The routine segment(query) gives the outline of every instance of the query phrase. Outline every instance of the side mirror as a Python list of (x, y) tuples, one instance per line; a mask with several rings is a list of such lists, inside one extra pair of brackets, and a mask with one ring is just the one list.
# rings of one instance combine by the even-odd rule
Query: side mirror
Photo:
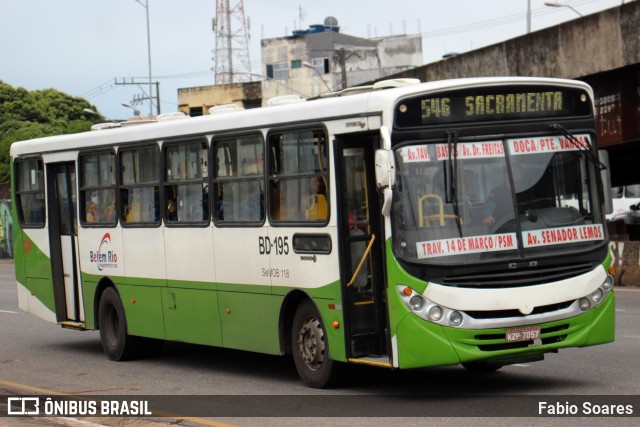
[(389, 129), (384, 125), (380, 130), (382, 141), (382, 145), (385, 149), (376, 150), (375, 155), (375, 170), (377, 186), (383, 190), (383, 200), (382, 213), (384, 216), (388, 216), (391, 210), (392, 198), (392, 188), (395, 184), (395, 160), (393, 152), (390, 150), (391, 142)]
[(395, 183), (395, 161), (392, 151), (380, 149), (375, 151), (375, 170), (377, 186), (380, 188), (394, 187)]

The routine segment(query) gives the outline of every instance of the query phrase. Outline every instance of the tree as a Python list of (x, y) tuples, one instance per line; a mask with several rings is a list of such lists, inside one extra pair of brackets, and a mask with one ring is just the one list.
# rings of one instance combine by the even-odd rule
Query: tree
[(13, 142), (54, 135), (70, 133), (76, 133), (89, 130), (93, 123), (104, 121), (104, 117), (83, 111), (87, 108), (94, 110), (97, 109), (83, 98), (72, 97), (62, 92), (52, 89), (29, 91), (23, 88), (15, 88), (0, 80), (0, 183), (8, 182), (10, 178), (10, 147)]

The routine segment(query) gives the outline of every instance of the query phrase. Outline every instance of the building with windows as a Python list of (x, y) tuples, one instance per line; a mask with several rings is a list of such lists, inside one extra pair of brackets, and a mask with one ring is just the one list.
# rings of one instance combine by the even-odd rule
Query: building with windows
[(367, 39), (341, 33), (336, 18), (327, 16), (323, 25), (312, 25), (306, 30), (296, 30), (291, 36), (265, 39), (261, 43), (261, 53), (264, 78), (262, 82), (263, 100), (283, 95), (298, 94), (306, 98), (313, 98), (328, 92), (337, 91), (368, 81), (377, 79), (418, 66), (422, 64), (422, 40), (420, 34), (391, 36)]
[(329, 92), (336, 91), (422, 65), (422, 40), (420, 34), (379, 37), (369, 39), (352, 36), (341, 33), (336, 19), (328, 16), (322, 25), (312, 25), (307, 30), (295, 30), (291, 36), (266, 39), (261, 40), (261, 81), (185, 88), (178, 89), (179, 110), (191, 116), (206, 114), (210, 107), (232, 103), (244, 108), (252, 108), (266, 105), (268, 99), (285, 95), (299, 95), (305, 98), (313, 98)]

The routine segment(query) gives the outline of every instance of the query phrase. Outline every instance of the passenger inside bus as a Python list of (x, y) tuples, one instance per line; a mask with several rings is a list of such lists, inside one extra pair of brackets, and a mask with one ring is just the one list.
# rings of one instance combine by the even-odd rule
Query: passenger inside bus
[(86, 222), (97, 222), (98, 220), (98, 216), (96, 203), (90, 202), (87, 208), (86, 217)]
[[(506, 167), (501, 174), (503, 181), (501, 184), (493, 188), (490, 192), (485, 203), (483, 214), (484, 216), (483, 223), (490, 226), (506, 217), (510, 215), (513, 216), (513, 204), (511, 188), (508, 178)], [(522, 180), (522, 172), (520, 168), (514, 168), (513, 170), (514, 184)]]
[(177, 219), (176, 201), (172, 198), (169, 198), (167, 204), (167, 219), (170, 221), (176, 221)]
[(326, 220), (328, 213), (326, 191), (326, 186), (323, 177), (314, 177), (310, 179), (308, 206), (306, 210), (306, 219), (311, 220)]
[(108, 193), (109, 200), (103, 209), (102, 215), (102, 221), (109, 223), (115, 222), (116, 216), (115, 198), (112, 192)]
[[(554, 194), (544, 190), (553, 188), (551, 170), (532, 163), (537, 159), (527, 158), (527, 164), (512, 162), (511, 169), (514, 187), (512, 192), (506, 167), (504, 167), (501, 175), (503, 183), (492, 189), (485, 203), (483, 223), (490, 226), (504, 221), (509, 218), (514, 218), (514, 204), (513, 193), (518, 207), (518, 214), (526, 214), (531, 211), (536, 218), (536, 211), (555, 206)], [(546, 162), (549, 160), (541, 159)]]
[(86, 212), (86, 222), (98, 222), (97, 193), (92, 191), (89, 196), (89, 200), (87, 201)]

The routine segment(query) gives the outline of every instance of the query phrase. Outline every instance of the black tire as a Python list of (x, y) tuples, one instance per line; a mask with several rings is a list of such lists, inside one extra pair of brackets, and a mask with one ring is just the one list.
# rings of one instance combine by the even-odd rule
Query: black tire
[(472, 362), (462, 363), (462, 366), (469, 371), (473, 373), (487, 373), (494, 372), (498, 370), (504, 366), (501, 364), (482, 361), (477, 362)]
[(325, 388), (337, 385), (338, 380), (343, 378), (342, 371), (343, 365), (331, 359), (327, 339), (323, 322), (314, 304), (307, 299), (301, 303), (296, 312), (293, 319), (291, 340), (293, 357), (297, 371), (303, 383), (311, 388)]
[(133, 359), (138, 355), (140, 347), (140, 341), (134, 337), (127, 334), (127, 329), (125, 313), (118, 292), (112, 287), (106, 288), (101, 296), (99, 304), (99, 320), (100, 336), (103, 349), (109, 359), (115, 361), (121, 361)]

